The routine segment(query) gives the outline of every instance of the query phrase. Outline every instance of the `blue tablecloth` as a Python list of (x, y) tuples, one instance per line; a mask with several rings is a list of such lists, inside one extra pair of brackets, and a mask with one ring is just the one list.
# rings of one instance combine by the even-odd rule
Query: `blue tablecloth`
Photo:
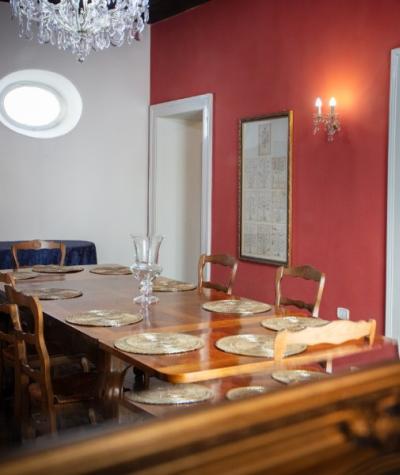
[[(71, 240), (69, 241), (62, 241), (66, 246), (66, 254), (65, 265), (82, 265), (97, 264), (96, 248), (94, 243), (86, 241), (79, 241)], [(19, 264), (24, 267), (39, 264), (51, 264), (58, 263), (59, 257), (59, 250), (47, 249), (39, 250), (22, 250), (18, 252)], [(0, 269), (10, 269), (14, 267), (11, 251), (11, 245), (19, 241), (0, 241)]]

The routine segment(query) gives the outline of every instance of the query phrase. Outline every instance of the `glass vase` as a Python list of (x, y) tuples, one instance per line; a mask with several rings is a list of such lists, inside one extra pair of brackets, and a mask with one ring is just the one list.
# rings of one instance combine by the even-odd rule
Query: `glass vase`
[(138, 236), (132, 235), (134, 246), (134, 262), (131, 267), (133, 275), (139, 282), (140, 295), (134, 298), (135, 302), (142, 305), (149, 305), (157, 302), (160, 300), (152, 294), (153, 285), (152, 284), (153, 280), (162, 273), (162, 268), (158, 263), (160, 246), (164, 237), (159, 235), (149, 236)]

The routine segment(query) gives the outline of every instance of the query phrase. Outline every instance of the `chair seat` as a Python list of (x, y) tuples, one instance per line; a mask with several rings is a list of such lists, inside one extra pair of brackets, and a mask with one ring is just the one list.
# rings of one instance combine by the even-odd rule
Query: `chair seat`
[[(83, 373), (81, 374), (76, 374), (53, 380), (54, 402), (58, 404), (66, 404), (81, 401), (86, 401), (96, 398), (98, 374), (96, 373)], [(34, 401), (41, 401), (42, 397), (42, 392), (39, 383), (33, 383), (29, 385), (29, 394)]]
[[(90, 366), (93, 366), (89, 361), (84, 354), (68, 355), (61, 354), (50, 354), (52, 368), (59, 366), (58, 373), (60, 373), (60, 370), (63, 365), (65, 366), (64, 372), (80, 372), (84, 369), (84, 372), (89, 372)], [(10, 366), (14, 366), (15, 362), (15, 354), (14, 345), (10, 345), (2, 350), (3, 357), (5, 362)], [(39, 367), (39, 362), (37, 354), (28, 355), (28, 361), (35, 367)]]

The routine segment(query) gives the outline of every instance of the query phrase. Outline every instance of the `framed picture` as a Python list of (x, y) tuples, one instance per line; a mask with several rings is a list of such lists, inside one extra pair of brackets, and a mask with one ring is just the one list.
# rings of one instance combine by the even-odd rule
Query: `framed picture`
[(291, 251), (291, 173), (293, 113), (291, 111), (240, 120), (239, 142), (240, 146), (239, 161), (239, 259), (279, 265), (290, 265)]

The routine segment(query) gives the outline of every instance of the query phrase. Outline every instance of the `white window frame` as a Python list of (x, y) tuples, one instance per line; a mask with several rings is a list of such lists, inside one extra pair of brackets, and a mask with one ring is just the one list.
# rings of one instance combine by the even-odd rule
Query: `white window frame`
[[(48, 139), (62, 136), (73, 130), (79, 121), (82, 113), (82, 100), (78, 90), (68, 79), (61, 75), (50, 71), (49, 70), (21, 70), (10, 74), (0, 79), (0, 122), (8, 128), (15, 132), (26, 136), (35, 138)], [(30, 86), (42, 88), (54, 94), (59, 102), (60, 106), (60, 112), (57, 118), (48, 124), (40, 126), (35, 126), (18, 122), (8, 115), (4, 106), (4, 101), (8, 93), (13, 90), (23, 86)]]

